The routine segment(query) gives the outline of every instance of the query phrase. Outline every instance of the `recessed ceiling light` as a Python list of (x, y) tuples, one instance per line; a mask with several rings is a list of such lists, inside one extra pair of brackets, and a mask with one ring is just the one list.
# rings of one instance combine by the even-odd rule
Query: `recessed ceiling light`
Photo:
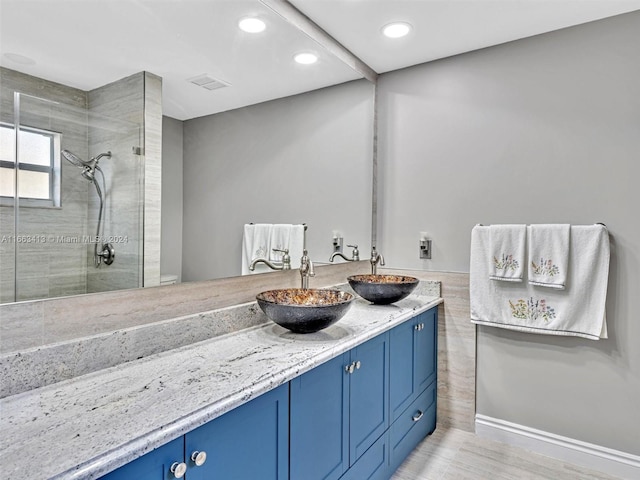
[(299, 53), (294, 56), (294, 60), (298, 63), (305, 65), (307, 65), (315, 63), (318, 59), (318, 58), (315, 54), (307, 52), (302, 52), (304, 53)]
[(257, 18), (252, 17), (248, 17), (240, 20), (238, 24), (239, 28), (244, 31), (250, 33), (259, 33), (265, 30), (266, 26), (265, 22)]
[(396, 22), (385, 25), (382, 29), (384, 35), (390, 38), (400, 38), (405, 36), (409, 34), (412, 28), (411, 25), (405, 22)]

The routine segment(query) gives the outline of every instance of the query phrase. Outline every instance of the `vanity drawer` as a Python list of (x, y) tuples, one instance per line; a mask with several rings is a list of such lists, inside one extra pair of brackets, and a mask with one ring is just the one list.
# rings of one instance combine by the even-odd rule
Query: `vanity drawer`
[(436, 382), (434, 381), (425, 390), (398, 418), (392, 425), (390, 429), (390, 461), (391, 471), (395, 471), (402, 462), (424, 437), (431, 433), (435, 430), (436, 422)]

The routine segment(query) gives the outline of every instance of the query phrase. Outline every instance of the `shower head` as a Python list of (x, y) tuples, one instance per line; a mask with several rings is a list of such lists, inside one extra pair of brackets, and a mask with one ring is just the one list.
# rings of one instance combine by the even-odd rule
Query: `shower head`
[(82, 176), (90, 181), (94, 181), (94, 173), (100, 159), (103, 157), (111, 158), (111, 153), (110, 151), (103, 153), (91, 158), (88, 162), (67, 149), (60, 151), (66, 160), (78, 167), (82, 169)]
[(81, 168), (85, 167), (90, 165), (90, 162), (88, 162), (82, 159), (71, 151), (65, 149), (65, 150), (60, 151), (66, 160), (75, 165)]

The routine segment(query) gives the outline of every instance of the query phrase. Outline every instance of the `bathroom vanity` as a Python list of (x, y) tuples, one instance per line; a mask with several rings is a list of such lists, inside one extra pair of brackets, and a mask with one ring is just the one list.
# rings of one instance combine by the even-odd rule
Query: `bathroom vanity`
[[(9, 477), (37, 479), (67, 479), (169, 479), (172, 466), (176, 473), (186, 470), (185, 478), (336, 479), (388, 478), (419, 441), (435, 429), (436, 399), (437, 306), (443, 299), (431, 296), (412, 295), (393, 305), (377, 306), (357, 298), (349, 312), (336, 324), (320, 332), (304, 335), (294, 334), (270, 322), (153, 355), (12, 396), (1, 400), (0, 435), (9, 440), (0, 455), (4, 472)], [(24, 452), (40, 452), (34, 457)]]

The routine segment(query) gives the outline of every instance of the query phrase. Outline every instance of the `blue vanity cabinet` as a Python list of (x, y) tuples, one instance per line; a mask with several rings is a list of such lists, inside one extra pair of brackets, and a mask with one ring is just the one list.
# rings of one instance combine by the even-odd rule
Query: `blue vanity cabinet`
[(431, 309), (396, 327), (390, 331), (390, 403), (392, 422), (389, 433), (390, 472), (395, 471), (402, 462), (421, 440), (434, 431), (436, 426), (437, 362), (437, 307)]
[(416, 358), (415, 363), (415, 377), (416, 389), (419, 394), (426, 388), (436, 379), (437, 373), (437, 326), (438, 321), (437, 314), (437, 308), (433, 308), (417, 316), (418, 330), (414, 326), (416, 344), (415, 351)]
[[(289, 442), (288, 434), (289, 422), (289, 400), (288, 383), (264, 394), (185, 435), (185, 457), (188, 467), (186, 480), (212, 480), (216, 479), (235, 480), (257, 479), (264, 480), (288, 480), (289, 476), (288, 470)], [(206, 451), (206, 462), (198, 467), (192, 459), (201, 451)]]
[[(245, 404), (228, 412), (212, 421), (110, 473), (102, 480), (169, 480), (177, 478), (170, 470), (173, 463), (186, 463), (186, 474), (183, 478), (187, 480), (211, 480), (215, 479), (236, 480), (258, 479), (263, 480), (288, 480), (289, 476), (288, 468), (289, 444), (288, 430), (289, 424), (289, 384), (285, 384), (260, 396)], [(205, 452), (207, 458), (200, 467), (191, 457), (200, 452)]]
[[(103, 477), (108, 480), (169, 480), (176, 477), (170, 473), (171, 464), (183, 462), (186, 467), (186, 480), (362, 480), (388, 480), (400, 464), (423, 438), (434, 431), (436, 422), (437, 332), (437, 308), (434, 307), (293, 379), (288, 383), (270, 391)], [(206, 451), (206, 461), (199, 467), (193, 459), (195, 454)]]
[(349, 466), (349, 377), (344, 368), (350, 364), (350, 354), (347, 352), (290, 381), (290, 480), (337, 480)]
[(389, 428), (389, 409), (388, 405), (389, 377), (389, 341), (388, 332), (374, 338), (351, 350), (351, 362), (354, 366), (354, 372), (348, 374), (350, 382), (349, 420), (350, 448), (350, 466)]
[(170, 471), (171, 465), (175, 463), (182, 463), (184, 455), (184, 445), (183, 438), (180, 437), (125, 465), (101, 478), (105, 480), (168, 480), (176, 477)]
[(390, 398), (391, 422), (395, 421), (436, 378), (437, 362), (437, 308), (433, 308), (403, 323), (390, 331)]
[[(333, 480), (339, 478), (362, 457), (387, 429), (389, 425), (388, 410), (388, 334), (384, 333), (290, 381), (290, 480)], [(374, 467), (377, 460), (372, 459)]]

